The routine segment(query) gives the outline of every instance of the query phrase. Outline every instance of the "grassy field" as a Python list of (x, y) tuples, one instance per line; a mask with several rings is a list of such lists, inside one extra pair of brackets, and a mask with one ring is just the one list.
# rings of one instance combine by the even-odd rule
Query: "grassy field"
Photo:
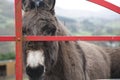
[[(0, 80), (15, 80), (15, 77), (6, 77), (8, 78), (4, 77), (0, 77)], [(28, 78), (26, 77), (24, 77), (23, 80), (28, 80)]]

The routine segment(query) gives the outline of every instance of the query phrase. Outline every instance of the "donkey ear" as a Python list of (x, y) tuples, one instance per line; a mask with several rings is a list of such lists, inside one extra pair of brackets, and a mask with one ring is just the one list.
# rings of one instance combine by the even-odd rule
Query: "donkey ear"
[(46, 25), (41, 29), (42, 35), (55, 35), (56, 29), (56, 27), (52, 24), (48, 24)]
[(44, 1), (46, 5), (49, 10), (53, 10), (55, 5), (56, 0), (44, 0)]
[(27, 5), (28, 7), (27, 2), (28, 4), (27, 0), (22, 0), (22, 8), (24, 12), (25, 10), (25, 13), (28, 9), (28, 8)]
[(23, 11), (27, 12), (28, 11), (34, 8), (35, 6), (34, 2), (31, 0), (22, 0), (22, 7)]
[(25, 10), (25, 12), (29, 10), (30, 8), (30, 1), (28, 0), (22, 0), (22, 8), (24, 12)]

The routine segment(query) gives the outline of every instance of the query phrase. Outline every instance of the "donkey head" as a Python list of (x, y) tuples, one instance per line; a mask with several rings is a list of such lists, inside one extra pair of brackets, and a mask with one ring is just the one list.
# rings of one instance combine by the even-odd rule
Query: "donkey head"
[[(55, 0), (23, 0), (23, 5), (25, 8), (25, 10), (29, 8), (25, 7), (26, 5), (27, 4), (33, 7), (29, 7), (30, 10), (26, 12), (23, 18), (23, 35), (26, 36), (56, 36), (57, 34), (58, 29), (57, 26), (57, 21), (54, 15), (54, 14), (51, 13), (51, 9), (52, 11), (54, 7)], [(50, 41), (48, 42), (42, 41), (44, 42), (38, 41), (39, 42), (30, 41), (26, 41), (28, 42), (23, 42), (23, 50), (26, 66), (26, 72), (28, 75), (30, 80), (43, 80), (43, 76), (46, 74), (50, 73), (52, 69), (56, 63), (57, 62), (58, 50), (59, 46), (57, 41), (55, 42)], [(36, 4), (38, 8), (37, 12), (36, 13), (35, 6)], [(45, 3), (42, 5), (41, 7), (41, 3)], [(46, 6), (43, 6), (44, 5)]]

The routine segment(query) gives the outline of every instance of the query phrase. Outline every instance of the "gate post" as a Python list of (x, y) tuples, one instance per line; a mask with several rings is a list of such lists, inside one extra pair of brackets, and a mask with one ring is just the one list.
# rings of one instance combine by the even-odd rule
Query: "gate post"
[(23, 80), (23, 64), (22, 51), (22, 0), (15, 0), (15, 26), (16, 30), (15, 28), (16, 32), (16, 80)]

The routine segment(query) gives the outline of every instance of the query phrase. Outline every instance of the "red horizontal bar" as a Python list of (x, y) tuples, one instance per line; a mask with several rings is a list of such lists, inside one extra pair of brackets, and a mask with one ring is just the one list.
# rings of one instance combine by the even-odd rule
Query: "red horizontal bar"
[(24, 40), (29, 41), (76, 41), (80, 40), (87, 41), (120, 41), (120, 36), (29, 36), (24, 38), (26, 39)]
[[(24, 37), (23, 40), (28, 41), (77, 41), (75, 40), (79, 41), (77, 40), (90, 41), (120, 41), (120, 36), (26, 36), (28, 37)], [(0, 36), (0, 41), (4, 41), (2, 42), (7, 41), (16, 41), (17, 40), (16, 37), (8, 36), (2, 36), (1, 38)], [(20, 40), (22, 40), (21, 38)]]
[(15, 41), (17, 39), (15, 37), (11, 36), (0, 36), (0, 41), (2, 42), (11, 41)]

